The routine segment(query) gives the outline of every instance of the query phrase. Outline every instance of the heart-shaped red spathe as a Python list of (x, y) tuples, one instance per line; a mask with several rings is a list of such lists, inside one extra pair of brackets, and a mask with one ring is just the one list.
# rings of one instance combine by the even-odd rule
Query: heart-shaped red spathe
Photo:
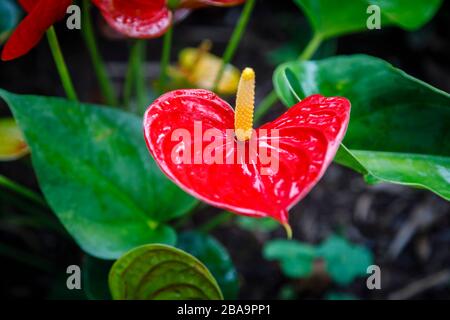
[(153, 38), (158, 37), (165, 33), (172, 23), (172, 14), (168, 7), (165, 0), (154, 0), (150, 1), (146, 0), (93, 0), (93, 2), (100, 10), (103, 16), (109, 25), (120, 33), (132, 38)]
[(206, 6), (231, 6), (243, 3), (246, 0), (183, 0), (178, 3), (177, 11), (173, 14), (168, 5), (168, 0), (92, 0), (95, 5), (99, 8), (104, 18), (111, 27), (120, 33), (132, 38), (137, 38), (142, 39), (159, 37), (167, 31), (173, 22), (174, 17), (176, 19), (187, 14), (189, 10)]
[[(144, 131), (146, 142), (150, 152), (164, 173), (186, 192), (212, 205), (243, 215), (258, 217), (271, 217), (286, 225), (288, 219), (288, 210), (306, 195), (322, 176), (332, 160), (345, 134), (350, 114), (350, 104), (347, 99), (339, 97), (327, 98), (320, 95), (311, 96), (292, 107), (280, 117), (255, 130), (250, 141), (241, 142), (234, 139), (234, 110), (229, 104), (210, 91), (204, 90), (178, 90), (162, 96), (149, 106), (144, 117)], [(215, 163), (208, 155), (233, 158), (233, 163)], [(256, 160), (249, 157), (251, 142), (256, 146), (257, 153)], [(247, 151), (243, 157), (239, 152), (244, 147)], [(262, 154), (269, 155), (263, 159)]]

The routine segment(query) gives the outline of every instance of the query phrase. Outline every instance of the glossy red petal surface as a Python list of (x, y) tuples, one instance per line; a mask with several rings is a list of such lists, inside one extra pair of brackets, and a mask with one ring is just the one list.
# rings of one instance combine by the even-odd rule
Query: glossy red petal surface
[(153, 38), (158, 37), (165, 33), (172, 23), (172, 14), (168, 8), (165, 0), (154, 0), (150, 1), (146, 0), (93, 0), (93, 2), (100, 10), (103, 16), (110, 26), (119, 32), (131, 38)]
[(29, 52), (41, 39), (49, 27), (53, 25), (57, 21), (63, 18), (66, 12), (67, 8), (72, 2), (72, 0), (40, 0), (33, 6), (33, 1), (25, 1), (20, 3), (27, 9), (32, 8), (28, 15), (22, 21), (14, 31), (6, 43), (2, 52), (2, 60), (6, 61), (17, 58)]
[(223, 7), (239, 5), (245, 2), (247, 0), (181, 0), (180, 5), (180, 7), (189, 8), (196, 8), (208, 6), (223, 6)]
[[(283, 223), (287, 222), (289, 209), (308, 193), (321, 177), (332, 160), (346, 131), (350, 113), (350, 102), (344, 98), (328, 98), (318, 95), (311, 96), (294, 106), (276, 120), (266, 124), (255, 131), (254, 142), (258, 151), (257, 158), (252, 160), (248, 157), (250, 140), (244, 143), (235, 141), (233, 132), (234, 124), (234, 112), (231, 106), (211, 92), (204, 90), (178, 90), (164, 95), (155, 101), (148, 109), (144, 117), (144, 128), (145, 138), (150, 152), (166, 175), (188, 193), (212, 205), (245, 215), (262, 217), (269, 216)], [(235, 161), (229, 164), (207, 163), (200, 156), (209, 154), (215, 156), (229, 154)], [(279, 161), (277, 171), (262, 161), (262, 154), (266, 153)], [(204, 133), (209, 129), (215, 130), (217, 135), (214, 139), (216, 145), (210, 146), (212, 139), (206, 139), (201, 135), (194, 135), (195, 130)], [(190, 140), (172, 136), (176, 129), (183, 129), (192, 136)], [(247, 151), (247, 156), (239, 156), (238, 148), (244, 146)], [(178, 160), (190, 158), (190, 164)], [(200, 163), (194, 163), (197, 158)], [(200, 129), (197, 122), (201, 122)], [(275, 134), (271, 129), (277, 130)], [(266, 173), (262, 174), (264, 168)]]

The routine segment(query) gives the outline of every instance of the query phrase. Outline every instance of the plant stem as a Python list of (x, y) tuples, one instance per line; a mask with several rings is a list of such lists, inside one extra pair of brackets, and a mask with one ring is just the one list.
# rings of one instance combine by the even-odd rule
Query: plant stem
[[(317, 50), (320, 46), (324, 38), (319, 34), (315, 33), (303, 51), (299, 56), (298, 61), (305, 61), (311, 59)], [(278, 100), (277, 92), (273, 89), (262, 101), (256, 110), (255, 117), (255, 121), (259, 121)]]
[(86, 46), (88, 49), (92, 62), (102, 94), (107, 104), (113, 106), (118, 106), (118, 100), (114, 90), (114, 88), (108, 76), (105, 65), (101, 56), (98, 49), (94, 32), (92, 24), (91, 9), (91, 4), (89, 0), (83, 0), (82, 25), (82, 33)]
[(47, 208), (47, 204), (43, 198), (39, 195), (33, 191), (25, 187), (20, 185), (13, 181), (2, 175), (0, 175), (0, 186), (2, 186), (12, 191), (21, 195), (30, 200)]
[(316, 33), (315, 33), (301, 54), (300, 54), (298, 59), (301, 61), (305, 61), (311, 59), (321, 44), (323, 40), (323, 38), (320, 34)]
[(136, 88), (137, 103), (139, 106), (138, 110), (139, 112), (145, 107), (146, 93), (145, 81), (144, 66), (145, 57), (146, 49), (146, 45), (145, 40), (136, 40), (132, 47), (130, 52), (130, 56), (128, 64), (128, 68), (125, 81), (123, 97), (125, 107), (130, 107), (130, 104), (133, 88)]
[(261, 119), (268, 111), (278, 100), (278, 98), (277, 94), (275, 90), (272, 90), (261, 102), (256, 110), (254, 120), (256, 122), (260, 121)]
[(171, 26), (167, 31), (164, 36), (163, 41), (163, 47), (160, 65), (160, 73), (159, 86), (161, 91), (164, 92), (165, 87), (167, 82), (168, 66), (169, 68), (171, 50), (173, 34), (173, 26)]
[(138, 40), (137, 44), (138, 56), (135, 76), (136, 76), (135, 84), (136, 86), (137, 102), (138, 106), (137, 110), (140, 115), (142, 115), (145, 109), (147, 100), (147, 94), (145, 74), (146, 49), (146, 44), (145, 40)]
[(124, 107), (129, 108), (134, 84), (136, 70), (135, 61), (138, 57), (137, 58), (138, 51), (139, 53), (136, 43), (134, 43), (130, 51), (128, 63), (123, 92), (123, 103)]
[(223, 211), (220, 213), (212, 219), (207, 222), (198, 228), (199, 231), (205, 233), (211, 232), (214, 229), (220, 225), (233, 219), (234, 218), (234, 214), (228, 211)]
[(255, 4), (255, 0), (247, 0), (240, 17), (231, 37), (226, 49), (222, 58), (222, 62), (221, 67), (218, 73), (214, 82), (213, 91), (216, 91), (221, 81), (226, 65), (230, 63), (238, 47), (243, 35), (246, 28)]
[(61, 50), (57, 37), (54, 27), (53, 26), (48, 29), (47, 34), (48, 41), (55, 63), (65, 91), (67, 96), (71, 100), (76, 101), (78, 100), (77, 95), (72, 82), (68, 69), (63, 56)]

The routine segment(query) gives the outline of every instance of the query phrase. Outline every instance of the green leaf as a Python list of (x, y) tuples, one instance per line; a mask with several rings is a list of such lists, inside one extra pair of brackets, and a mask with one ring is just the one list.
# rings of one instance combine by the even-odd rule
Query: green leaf
[(420, 28), (425, 24), (432, 19), (442, 4), (442, 0), (417, 0), (413, 1), (409, 0), (368, 0), (369, 3), (380, 7), (382, 15), (389, 21), (407, 30), (415, 30)]
[(215, 279), (208, 270), (201, 262), (191, 255), (181, 250), (165, 245), (153, 244), (155, 245), (145, 245), (132, 250), (115, 262), (110, 272), (109, 279), (109, 283), (110, 289), (113, 299), (118, 300), (219, 300), (224, 299)]
[(366, 275), (367, 267), (373, 264), (373, 256), (371, 252), (363, 246), (353, 244), (341, 237), (335, 235), (328, 238), (317, 249), (317, 255), (325, 260), (326, 268), (327, 272), (335, 282), (341, 285), (347, 285), (353, 281), (355, 277)]
[(282, 270), (285, 275), (292, 278), (304, 278), (309, 276), (313, 269), (313, 263), (316, 257), (316, 249), (312, 246), (293, 240), (274, 240), (267, 243), (264, 248), (263, 254), (266, 259), (279, 261)]
[(0, 95), (9, 105), (31, 149), (33, 165), (36, 171), (41, 188), (48, 202), (62, 223), (84, 251), (98, 258), (115, 259), (132, 248), (147, 243), (162, 243), (175, 244), (177, 235), (165, 222), (186, 213), (196, 204), (196, 200), (183, 192), (164, 176), (151, 158), (145, 146), (140, 118), (114, 109), (79, 103), (57, 98), (15, 95), (0, 89)]
[(83, 260), (82, 271), (83, 281), (82, 283), (84, 291), (89, 300), (111, 300), (111, 295), (109, 289), (108, 282), (108, 278), (109, 272), (114, 262), (113, 260), (106, 260), (98, 259), (89, 255), (86, 255)]
[(11, 31), (15, 28), (19, 21), (21, 13), (20, 9), (16, 2), (12, 0), (2, 0), (0, 3), (0, 44), (2, 44), (6, 39)]
[(275, 230), (280, 227), (280, 223), (275, 220), (271, 218), (257, 218), (242, 216), (238, 216), (236, 220), (237, 224), (243, 229), (253, 232), (258, 232), (267, 233)]
[(332, 0), (293, 0), (305, 13), (317, 34), (324, 39), (335, 37), (350, 33), (367, 30), (367, 20), (372, 13), (367, 13), (368, 5), (379, 5), (381, 16), (381, 27), (395, 25), (410, 30), (418, 29), (430, 20), (440, 7), (442, 0), (416, 0), (412, 1), (406, 0), (342, 0), (338, 1)]
[(298, 102), (297, 97), (301, 99), (312, 94), (319, 93), (326, 96), (344, 96), (352, 102), (351, 118), (347, 133), (343, 142), (346, 148), (341, 148), (335, 160), (365, 175), (367, 180), (371, 182), (384, 181), (428, 189), (450, 201), (450, 133), (449, 129), (450, 117), (450, 95), (410, 76), (381, 59), (363, 55), (356, 55), (331, 58), (319, 61), (295, 62), (282, 65), (275, 71), (274, 82), (278, 95), (287, 106), (291, 106)]
[(306, 15), (314, 29), (316, 34), (320, 34), (321, 38), (327, 38), (336, 37), (345, 34), (365, 30), (368, 16), (366, 12), (368, 5), (366, 1), (362, 0), (343, 0), (339, 1), (331, 0), (293, 0), (303, 11)]
[(239, 288), (238, 274), (237, 273), (233, 263), (226, 249), (214, 238), (208, 235), (195, 232), (186, 232), (179, 235), (178, 240), (177, 247), (191, 254), (205, 264), (217, 281), (223, 293), (225, 299), (236, 299), (238, 294)]

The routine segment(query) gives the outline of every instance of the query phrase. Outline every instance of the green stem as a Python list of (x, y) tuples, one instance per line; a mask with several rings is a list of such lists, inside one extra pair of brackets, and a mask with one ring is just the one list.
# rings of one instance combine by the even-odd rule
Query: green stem
[(164, 92), (165, 87), (167, 82), (168, 69), (170, 61), (170, 57), (172, 44), (173, 32), (173, 26), (171, 26), (167, 31), (164, 36), (163, 41), (163, 47), (160, 66), (160, 73), (159, 86), (161, 91)]
[(86, 46), (88, 49), (101, 91), (104, 98), (107, 104), (113, 106), (118, 106), (118, 100), (113, 86), (108, 76), (106, 68), (98, 49), (94, 32), (92, 24), (91, 9), (91, 2), (88, 0), (83, 0), (82, 25), (82, 33)]
[[(277, 92), (273, 89), (262, 101), (256, 110), (255, 115), (255, 121), (259, 121), (278, 100)], [(311, 59), (317, 50), (320, 46), (324, 38), (319, 34), (314, 34), (314, 35), (307, 45), (303, 51), (299, 56), (299, 61), (305, 61)]]
[(47, 32), (47, 36), (49, 45), (63, 86), (67, 96), (71, 100), (76, 101), (78, 100), (77, 95), (72, 82), (70, 75), (61, 50), (57, 37), (54, 27), (50, 27)]
[(138, 40), (138, 58), (139, 56), (138, 63), (136, 69), (136, 79), (135, 81), (136, 85), (137, 99), (138, 107), (137, 109), (139, 114), (142, 115), (145, 109), (147, 101), (147, 94), (145, 74), (146, 49), (146, 44), (145, 40)]
[(132, 94), (134, 87), (136, 90), (137, 102), (139, 106), (138, 110), (139, 112), (145, 107), (146, 93), (145, 84), (144, 63), (145, 59), (146, 45), (145, 40), (136, 40), (131, 49), (130, 54), (124, 88), (123, 98), (125, 106), (129, 108)]
[(299, 60), (301, 61), (305, 61), (311, 59), (321, 44), (323, 40), (323, 38), (320, 34), (316, 33), (315, 33), (313, 37), (309, 42), (303, 51), (299, 56)]
[(255, 0), (247, 0), (240, 17), (229, 42), (222, 58), (222, 62), (221, 67), (218, 73), (214, 82), (213, 91), (217, 91), (217, 89), (221, 81), (226, 65), (228, 65), (232, 59), (238, 47), (248, 23), (252, 12), (255, 5)]
[(136, 69), (135, 62), (138, 57), (137, 55), (139, 51), (137, 50), (138, 48), (135, 42), (134, 44), (131, 48), (129, 56), (128, 64), (127, 69), (123, 91), (123, 105), (127, 108), (129, 108), (134, 84)]
[(2, 186), (14, 192), (19, 194), (32, 201), (45, 207), (48, 207), (47, 204), (43, 198), (39, 195), (33, 191), (27, 188), (22, 186), (2, 175), (0, 175), (0, 186)]
[(234, 218), (234, 214), (228, 211), (223, 211), (220, 213), (212, 219), (207, 222), (198, 228), (199, 231), (205, 233), (211, 232), (212, 230), (216, 228), (222, 224), (231, 220)]
[(278, 100), (278, 98), (277, 94), (275, 90), (272, 90), (261, 102), (256, 110), (254, 120), (255, 122), (259, 122), (261, 119), (268, 111)]

